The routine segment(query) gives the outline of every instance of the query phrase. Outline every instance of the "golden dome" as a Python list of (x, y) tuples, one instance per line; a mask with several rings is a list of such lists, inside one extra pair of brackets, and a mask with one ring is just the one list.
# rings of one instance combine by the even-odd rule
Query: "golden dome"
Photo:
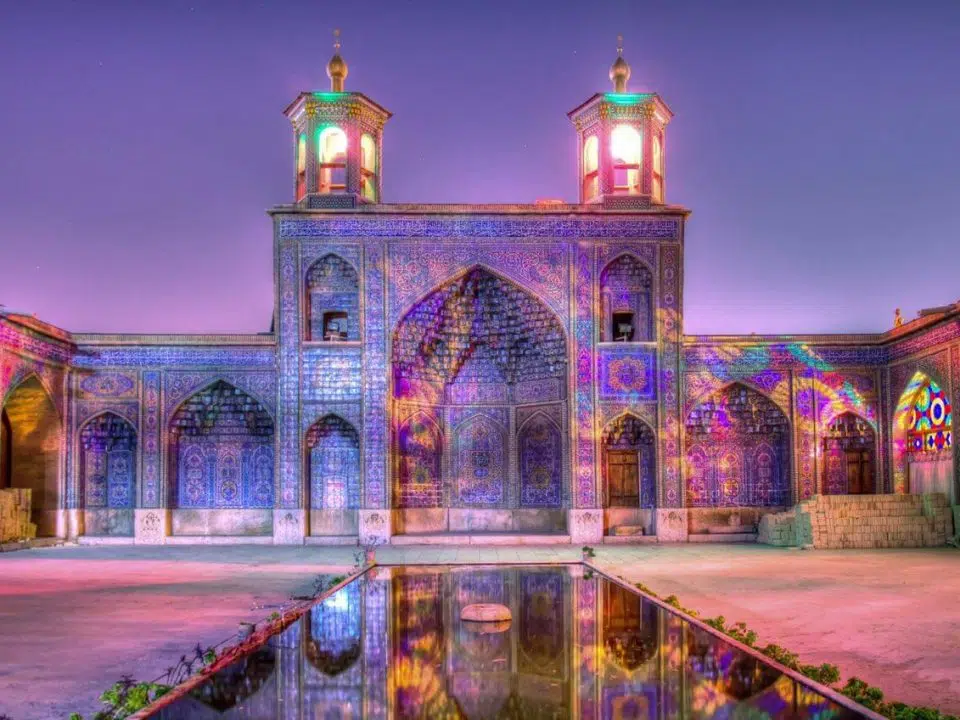
[(609, 76), (614, 85), (614, 90), (617, 94), (626, 92), (627, 84), (631, 74), (630, 66), (622, 56), (622, 36), (618, 36), (618, 47), (617, 49), (618, 55), (610, 69)]
[(334, 35), (335, 39), (334, 46), (335, 53), (328, 63), (326, 71), (331, 81), (331, 90), (335, 92), (342, 92), (344, 89), (344, 81), (348, 74), (348, 66), (339, 53), (340, 47), (339, 30), (335, 30)]

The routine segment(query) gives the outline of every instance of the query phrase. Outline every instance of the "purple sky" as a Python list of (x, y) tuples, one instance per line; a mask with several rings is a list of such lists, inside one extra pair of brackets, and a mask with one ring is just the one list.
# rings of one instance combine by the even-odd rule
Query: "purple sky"
[(960, 291), (960, 1), (721, 2), (397, 0), (355, 2), (47, 1), (2, 3), (0, 17), (0, 302), (77, 332), (251, 332), (267, 330), (272, 310), (271, 228), (264, 209), (291, 200), (291, 132), (281, 110), (302, 89), (326, 89), (332, 27), (342, 27), (348, 89), (361, 90), (396, 114), (385, 129), (384, 199), (393, 202), (519, 202), (576, 196), (575, 132), (564, 114), (597, 90), (606, 90), (618, 32), (633, 70), (632, 90), (658, 90), (676, 114), (667, 136), (667, 199), (693, 209), (686, 245), (685, 329), (688, 333), (881, 331), (889, 327), (898, 304), (909, 319), (920, 308), (956, 301)]

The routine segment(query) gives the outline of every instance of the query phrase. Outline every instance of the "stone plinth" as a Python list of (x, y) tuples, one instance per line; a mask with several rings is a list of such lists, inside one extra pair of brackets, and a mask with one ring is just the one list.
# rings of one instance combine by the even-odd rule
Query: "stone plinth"
[(391, 512), (387, 510), (377, 509), (373, 510), (359, 510), (359, 544), (365, 546), (388, 544), (392, 533), (391, 522)]
[(678, 508), (656, 509), (656, 533), (659, 542), (686, 542), (689, 536), (687, 513), (686, 509)]
[(305, 523), (306, 511), (302, 509), (276, 509), (273, 513), (273, 543), (280, 545), (303, 545), (306, 533)]
[(165, 538), (170, 534), (171, 526), (170, 510), (164, 509), (135, 509), (134, 540), (136, 544), (148, 544), (157, 545), (165, 543)]
[(568, 528), (572, 544), (597, 543), (602, 542), (604, 532), (603, 511), (599, 509), (570, 509), (568, 513)]

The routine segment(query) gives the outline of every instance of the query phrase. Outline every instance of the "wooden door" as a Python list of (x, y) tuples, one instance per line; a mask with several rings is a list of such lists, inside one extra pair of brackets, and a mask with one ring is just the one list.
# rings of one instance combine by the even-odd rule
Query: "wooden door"
[(610, 507), (639, 507), (640, 502), (639, 491), (639, 452), (634, 450), (620, 451), (610, 450), (607, 455), (608, 498)]
[(848, 494), (868, 494), (873, 492), (872, 461), (870, 452), (859, 450), (847, 450), (845, 454), (846, 459)]

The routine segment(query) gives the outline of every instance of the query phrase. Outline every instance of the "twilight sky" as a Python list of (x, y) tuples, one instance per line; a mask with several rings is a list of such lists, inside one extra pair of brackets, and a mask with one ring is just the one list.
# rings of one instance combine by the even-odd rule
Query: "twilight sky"
[(918, 309), (960, 300), (960, 2), (953, 0), (684, 1), (570, 0), (286, 0), (282, 2), (146, 0), (0, 2), (0, 302), (76, 332), (251, 332), (267, 330), (272, 312), (271, 228), (264, 209), (291, 200), (291, 132), (281, 110), (300, 90), (326, 89), (332, 27), (342, 28), (349, 89), (362, 91), (395, 113), (385, 130), (384, 199), (390, 202), (515, 202), (576, 197), (576, 135), (565, 114), (596, 91), (606, 90), (618, 32), (625, 36), (625, 56), (633, 67), (630, 90), (657, 90), (676, 113), (667, 135), (667, 200), (693, 209), (686, 242), (685, 329), (687, 333), (880, 331), (890, 327), (896, 305), (910, 318)]

